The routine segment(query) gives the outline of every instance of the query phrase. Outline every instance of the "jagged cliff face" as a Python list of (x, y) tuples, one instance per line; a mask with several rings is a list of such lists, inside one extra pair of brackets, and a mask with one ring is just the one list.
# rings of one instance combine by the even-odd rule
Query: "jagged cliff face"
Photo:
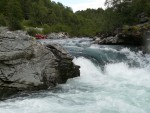
[(60, 83), (64, 83), (66, 82), (68, 78), (72, 78), (80, 75), (79, 68), (79, 66), (74, 65), (72, 62), (72, 57), (59, 45), (54, 44), (48, 45), (42, 45), (38, 43), (29, 36), (24, 32), (20, 31), (11, 32), (6, 29), (2, 28), (4, 29), (0, 29), (0, 98), (4, 98), (8, 96), (16, 93), (20, 91), (31, 91), (36, 90), (47, 89), (55, 86)]

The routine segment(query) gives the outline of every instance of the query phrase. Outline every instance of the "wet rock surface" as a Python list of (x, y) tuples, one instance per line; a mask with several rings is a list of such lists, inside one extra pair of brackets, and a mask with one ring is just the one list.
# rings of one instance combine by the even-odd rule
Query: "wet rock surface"
[(42, 45), (36, 42), (33, 38), (26, 34), (26, 32), (20, 31), (14, 31), (12, 32), (7, 30), (7, 28), (0, 28), (0, 99), (5, 98), (11, 95), (21, 91), (33, 91), (46, 89), (54, 87), (58, 84), (64, 83), (70, 78), (76, 77), (80, 75), (79, 68), (79, 66), (74, 65), (72, 61), (73, 58), (68, 54), (66, 50), (61, 47), (61, 46), (56, 44)]

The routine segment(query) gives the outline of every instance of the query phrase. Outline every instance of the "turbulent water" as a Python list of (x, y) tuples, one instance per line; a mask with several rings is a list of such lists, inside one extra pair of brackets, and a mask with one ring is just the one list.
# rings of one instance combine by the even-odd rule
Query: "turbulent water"
[(80, 71), (82, 76), (72, 79), (68, 80), (66, 84), (60, 85), (51, 91), (43, 91), (30, 94), (21, 94), (26, 96), (21, 96), (4, 101), (0, 103), (0, 113), (150, 113), (150, 55), (143, 55), (139, 50), (134, 47), (116, 46), (101, 46), (92, 44), (91, 40), (87, 38), (81, 39), (73, 39), (55, 40), (51, 41), (47, 40), (41, 42), (44, 43), (54, 43), (58, 42), (64, 46), (74, 57), (73, 63), (81, 66)]

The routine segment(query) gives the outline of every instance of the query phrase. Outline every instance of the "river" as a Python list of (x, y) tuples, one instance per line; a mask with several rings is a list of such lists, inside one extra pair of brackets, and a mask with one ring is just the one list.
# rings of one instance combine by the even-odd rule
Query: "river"
[(73, 62), (78, 65), (81, 66), (80, 70), (81, 76), (76, 78), (70, 79), (64, 84), (59, 85), (51, 91), (46, 91), (34, 92), (31, 94), (27, 94), (25, 93), (13, 98), (0, 102), (0, 113), (150, 113), (150, 55), (147, 54), (145, 55), (135, 47), (120, 46), (100, 45), (92, 44), (92, 40), (85, 38), (75, 39), (51, 40), (42, 40), (41, 43), (58, 43), (64, 46), (74, 57)]

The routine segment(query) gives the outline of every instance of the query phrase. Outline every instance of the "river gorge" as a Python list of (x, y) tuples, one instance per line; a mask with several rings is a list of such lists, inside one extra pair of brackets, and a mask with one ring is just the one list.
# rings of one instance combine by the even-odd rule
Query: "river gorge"
[(125, 46), (109, 45), (101, 45), (93, 44), (92, 40), (88, 38), (76, 38), (74, 39), (68, 39), (46, 40), (38, 41), (38, 43), (58, 43), (65, 47), (70, 54), (74, 57), (73, 61), (75, 64), (80, 66), (80, 77), (73, 78), (68, 80), (66, 84), (61, 84), (51, 90), (47, 91), (41, 91), (30, 93), (21, 93), (16, 95), (9, 99), (0, 102), (0, 113), (149, 113), (150, 111), (150, 54), (144, 54), (136, 47), (131, 46), (129, 47)]

